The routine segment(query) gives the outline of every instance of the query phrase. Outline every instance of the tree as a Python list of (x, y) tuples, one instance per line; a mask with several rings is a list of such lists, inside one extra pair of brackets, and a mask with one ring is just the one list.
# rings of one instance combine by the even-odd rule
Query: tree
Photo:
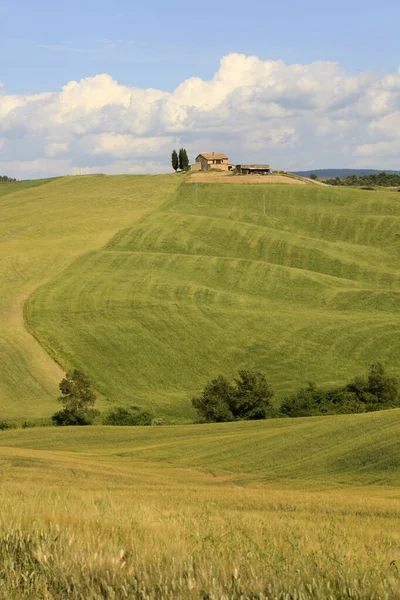
[(386, 375), (384, 367), (380, 362), (374, 362), (369, 366), (368, 378), (361, 377), (357, 377), (350, 383), (346, 387), (347, 390), (354, 393), (361, 402), (366, 406), (366, 410), (378, 410), (383, 407), (398, 406), (398, 391), (399, 383), (397, 379)]
[(61, 382), (59, 387), (63, 395), (58, 398), (59, 402), (63, 405), (63, 409), (53, 415), (52, 420), (57, 425), (88, 425), (92, 423), (94, 418), (99, 412), (93, 408), (96, 401), (96, 397), (90, 387), (90, 382), (86, 376), (78, 370), (74, 370), (73, 372), (69, 372)]
[(179, 165), (179, 160), (178, 155), (176, 150), (174, 149), (172, 152), (171, 157), (171, 161), (172, 167), (175, 171), (175, 173), (178, 169)]
[(207, 384), (200, 396), (192, 399), (192, 403), (199, 415), (202, 422), (225, 422), (234, 420), (234, 416), (231, 409), (234, 403), (235, 388), (224, 376), (220, 375)]
[(258, 371), (240, 370), (239, 377), (235, 379), (236, 389), (234, 398), (235, 402), (233, 409), (233, 413), (236, 419), (243, 420), (254, 420), (267, 418), (268, 412), (271, 406), (270, 399), (274, 396), (272, 388), (268, 383), (264, 374)]
[(315, 180), (319, 179), (318, 178), (316, 174), (317, 173), (311, 173), (310, 175), (310, 179)]
[(186, 149), (182, 148), (179, 151), (179, 169), (183, 171), (183, 170), (187, 170), (189, 167), (189, 160)]
[(273, 392), (264, 375), (257, 371), (250, 371), (242, 370), (232, 384), (226, 378), (221, 375), (207, 384), (200, 396), (192, 399), (192, 403), (199, 415), (201, 422), (224, 422), (238, 420), (245, 420), (266, 419), (271, 406), (270, 402)]
[(188, 170), (189, 168), (189, 158), (186, 149), (183, 149), (183, 168), (184, 170)]
[(370, 365), (368, 377), (368, 392), (376, 397), (381, 404), (394, 404), (398, 399), (398, 379), (390, 377), (386, 375), (385, 369), (382, 363), (374, 362)]

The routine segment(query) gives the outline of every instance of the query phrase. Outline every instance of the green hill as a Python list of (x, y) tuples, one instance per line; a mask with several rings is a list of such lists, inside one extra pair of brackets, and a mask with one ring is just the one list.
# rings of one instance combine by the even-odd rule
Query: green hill
[(400, 327), (400, 203), (396, 193), (377, 192), (372, 196), (363, 191), (314, 186), (242, 185), (194, 184), (183, 178), (177, 192), (133, 225), (121, 230), (104, 247), (83, 255), (34, 293), (26, 304), (27, 327), (61, 365), (79, 367), (88, 373), (103, 398), (103, 404), (139, 404), (153, 407), (156, 413), (174, 418), (193, 418), (189, 399), (216, 373), (232, 375), (243, 366), (265, 371), (279, 395), (311, 380), (323, 385), (341, 383), (364, 371), (371, 360), (378, 359), (399, 375)]
[(0, 185), (0, 273), (3, 281), (0, 305), (0, 346), (2, 354), (0, 385), (0, 418), (29, 418), (47, 416), (54, 412), (57, 384), (62, 375), (61, 367), (77, 366), (88, 373), (100, 395), (100, 407), (117, 404), (152, 406), (156, 413), (176, 421), (193, 418), (190, 397), (217, 373), (233, 375), (241, 366), (265, 370), (279, 396), (312, 379), (321, 384), (342, 383), (357, 372), (364, 372), (370, 360), (379, 359), (399, 375), (399, 301), (400, 205), (396, 194), (314, 186), (190, 184), (190, 178), (172, 176), (88, 176)]
[(39, 417), (48, 415), (54, 412), (57, 385), (62, 375), (61, 370), (26, 330), (23, 315), (24, 302), (37, 287), (61, 273), (75, 259), (83, 253), (102, 246), (120, 229), (134, 222), (149, 210), (166, 201), (177, 186), (178, 178), (171, 177), (119, 176), (114, 177), (90, 176), (0, 184), (0, 268), (1, 286), (0, 309), (0, 418), (29, 417)]

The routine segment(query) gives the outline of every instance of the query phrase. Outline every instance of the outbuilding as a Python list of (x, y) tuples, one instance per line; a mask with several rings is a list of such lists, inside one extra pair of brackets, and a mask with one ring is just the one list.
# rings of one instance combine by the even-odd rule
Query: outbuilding
[(257, 175), (267, 175), (271, 174), (271, 169), (270, 165), (264, 164), (240, 164), (236, 166), (236, 174)]

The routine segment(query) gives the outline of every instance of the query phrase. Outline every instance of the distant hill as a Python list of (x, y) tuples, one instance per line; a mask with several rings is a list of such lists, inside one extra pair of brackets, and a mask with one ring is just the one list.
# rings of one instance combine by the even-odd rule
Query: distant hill
[(381, 169), (382, 170), (366, 169), (319, 169), (315, 170), (299, 171), (292, 173), (305, 177), (309, 178), (311, 173), (315, 173), (319, 179), (324, 179), (333, 178), (337, 177), (344, 178), (351, 175), (361, 176), (381, 173), (383, 171), (389, 174), (400, 174), (400, 171)]

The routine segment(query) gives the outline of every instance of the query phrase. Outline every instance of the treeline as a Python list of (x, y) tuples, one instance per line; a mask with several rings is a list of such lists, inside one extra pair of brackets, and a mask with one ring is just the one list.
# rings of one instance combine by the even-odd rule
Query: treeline
[(4, 176), (0, 176), (0, 182), (3, 183), (12, 183), (17, 181), (17, 179), (8, 177), (9, 176), (2, 175)]
[(350, 175), (344, 178), (336, 177), (337, 178), (322, 180), (327, 184), (335, 186), (366, 187), (373, 187), (377, 186), (388, 187), (393, 187), (400, 186), (400, 175), (395, 173), (391, 174), (392, 173), (381, 172), (381, 173), (358, 176), (354, 175)]
[(264, 374), (258, 371), (240, 371), (232, 383), (222, 375), (214, 379), (206, 386), (200, 395), (191, 400), (198, 414), (198, 422), (224, 422), (284, 417), (298, 417), (370, 412), (400, 406), (399, 397), (399, 383), (397, 379), (386, 374), (384, 367), (380, 362), (373, 362), (366, 377), (357, 377), (343, 387), (335, 387), (327, 389), (318, 388), (315, 384), (311, 383), (292, 394), (285, 397), (280, 403), (274, 402), (274, 393)]
[[(287, 396), (280, 402), (275, 399), (273, 390), (265, 375), (259, 371), (241, 370), (236, 378), (232, 381), (221, 375), (209, 382), (200, 394), (192, 399), (192, 403), (198, 414), (197, 423), (226, 422), (284, 417), (302, 417), (371, 412), (400, 406), (399, 395), (399, 383), (397, 379), (387, 374), (382, 364), (374, 361), (370, 366), (366, 377), (356, 377), (343, 387), (319, 388), (312, 383)], [(82, 372), (75, 370), (68, 373), (60, 384), (61, 395), (58, 399), (62, 408), (53, 415), (50, 422), (23, 422), (22, 427), (42, 426), (51, 424), (59, 426), (86, 426), (94, 423), (98, 424), (120, 426), (147, 426), (162, 425), (162, 419), (155, 417), (151, 411), (141, 409), (137, 406), (112, 408), (103, 416), (95, 407), (96, 398), (89, 380)], [(0, 430), (15, 428), (18, 424), (5, 420), (0, 420)]]

